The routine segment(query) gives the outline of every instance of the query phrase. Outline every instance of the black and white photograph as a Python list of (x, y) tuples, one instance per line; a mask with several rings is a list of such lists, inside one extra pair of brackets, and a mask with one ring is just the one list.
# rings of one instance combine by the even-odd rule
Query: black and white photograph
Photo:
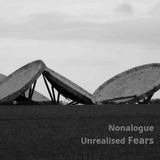
[(0, 117), (0, 159), (5, 160), (122, 160), (156, 160), (160, 159), (160, 138), (159, 134), (160, 126), (160, 13), (160, 0), (81, 0), (0, 0)]

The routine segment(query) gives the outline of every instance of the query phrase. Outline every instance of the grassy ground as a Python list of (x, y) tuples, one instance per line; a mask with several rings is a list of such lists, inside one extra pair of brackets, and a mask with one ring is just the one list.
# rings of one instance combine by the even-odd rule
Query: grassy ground
[[(160, 105), (124, 105), (86, 106), (52, 106), (48, 105), (36, 106), (15, 106), (10, 106), (6, 105), (4, 106), (0, 106), (0, 159), (7, 160), (13, 159), (18, 160), (95, 160), (143, 160), (141, 159), (148, 160), (152, 159), (156, 160), (160, 160), (160, 154), (159, 150), (160, 146)], [(96, 138), (101, 138), (110, 137), (117, 138), (128, 137), (132, 136), (136, 138), (154, 138), (154, 144), (150, 145), (136, 145), (132, 144), (116, 145), (107, 145), (109, 144), (101, 145), (87, 145), (81, 144), (81, 137)], [(144, 134), (140, 134), (136, 132), (108, 132), (108, 124), (123, 125), (150, 125), (155, 127), (154, 133), (148, 132)]]

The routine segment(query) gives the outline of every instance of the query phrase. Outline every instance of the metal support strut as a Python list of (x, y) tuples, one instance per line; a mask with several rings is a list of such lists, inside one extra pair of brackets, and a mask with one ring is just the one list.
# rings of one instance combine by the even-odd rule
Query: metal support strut
[(52, 95), (49, 87), (46, 79), (44, 75), (43, 74), (43, 78), (47, 88), (49, 94), (52, 102), (55, 102)]
[(30, 101), (32, 99), (35, 88), (36, 84), (37, 81), (36, 80), (33, 84), (33, 86), (31, 85), (29, 89), (29, 94), (28, 97)]
[[(51, 88), (48, 84), (48, 83), (47, 79), (43, 73), (43, 77), (45, 84), (47, 88), (47, 90), (51, 99), (51, 101), (55, 104), (60, 104), (60, 96), (62, 95), (61, 92), (60, 92), (56, 89), (55, 89), (55, 88), (53, 84), (51, 84)], [(78, 104), (78, 102), (72, 101), (73, 102), (69, 102), (68, 105), (74, 105)], [(55, 91), (55, 90), (56, 90), (56, 94)]]

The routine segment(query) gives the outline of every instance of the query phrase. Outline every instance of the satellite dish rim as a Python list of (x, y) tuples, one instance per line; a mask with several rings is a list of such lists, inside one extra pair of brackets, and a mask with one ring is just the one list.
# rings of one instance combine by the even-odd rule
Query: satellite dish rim
[[(44, 101), (50, 101), (50, 99), (43, 95), (43, 94), (36, 90), (34, 90), (32, 100), (37, 102)], [(0, 81), (7, 77), (7, 76), (1, 73), (0, 74)], [(27, 89), (26, 93), (28, 91)], [(43, 100), (41, 100), (42, 97)], [(28, 92), (27, 94), (29, 94)]]
[[(45, 66), (45, 63), (41, 60), (37, 60), (33, 61), (21, 67), (9, 75), (0, 82), (0, 92), (1, 90), (1, 86), (5, 85), (6, 84), (7, 86), (7, 82), (11, 79), (13, 78), (11, 77), (16, 77), (17, 79), (16, 85), (18, 83), (18, 79), (16, 74), (20, 73), (23, 74), (24, 70), (26, 70), (32, 68), (33, 68), (34, 64), (36, 66), (37, 64), (37, 69), (34, 74), (29, 77), (25, 84), (21, 85), (14, 89), (13, 89), (14, 91), (8, 93), (0, 98), (0, 103), (4, 103), (13, 101), (15, 99), (27, 90), (30, 86), (31, 85), (37, 80), (44, 70)], [(7, 88), (8, 90), (10, 89), (8, 88)], [(20, 89), (17, 89), (18, 88)]]
[[(103, 102), (107, 103), (107, 97), (104, 101), (104, 97), (103, 100), (97, 100), (98, 95), (98, 93), (99, 95), (102, 90), (106, 90), (104, 88), (109, 84), (121, 77), (131, 73), (135, 71), (144, 69), (150, 67), (157, 67), (157, 65), (160, 69), (160, 63), (148, 63), (150, 64), (146, 64), (134, 67), (118, 74), (114, 76), (106, 81), (95, 90), (93, 94), (93, 102), (97, 104), (101, 104), (102, 103), (103, 105)], [(124, 101), (125, 103), (138, 101), (147, 97), (153, 94), (160, 89), (160, 79), (159, 79), (147, 90), (149, 91), (147, 91), (142, 94), (134, 95), (136, 94), (129, 95), (125, 97), (132, 96), (133, 96), (133, 98), (129, 98), (128, 101)], [(120, 97), (115, 97), (115, 99), (118, 98)], [(114, 103), (114, 100), (113, 101)]]

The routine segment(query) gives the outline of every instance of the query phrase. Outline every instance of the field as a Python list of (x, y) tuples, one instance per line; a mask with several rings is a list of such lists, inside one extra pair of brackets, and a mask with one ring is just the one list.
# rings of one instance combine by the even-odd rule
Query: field
[[(6, 105), (0, 106), (0, 159), (7, 160), (56, 160), (133, 160), (160, 160), (160, 150), (159, 152), (160, 144), (160, 105), (151, 105), (106, 105), (98, 106), (94, 105), (72, 106), (36, 105)], [(123, 137), (127, 138), (130, 136), (137, 138), (154, 138), (154, 144), (127, 144), (129, 143), (121, 144), (81, 144), (81, 137), (96, 138), (101, 138), (110, 137), (120, 139)], [(146, 132), (141, 134), (137, 132), (111, 132), (107, 129), (109, 124), (120, 125), (118, 126), (125, 125), (146, 126), (154, 126), (154, 132)]]

